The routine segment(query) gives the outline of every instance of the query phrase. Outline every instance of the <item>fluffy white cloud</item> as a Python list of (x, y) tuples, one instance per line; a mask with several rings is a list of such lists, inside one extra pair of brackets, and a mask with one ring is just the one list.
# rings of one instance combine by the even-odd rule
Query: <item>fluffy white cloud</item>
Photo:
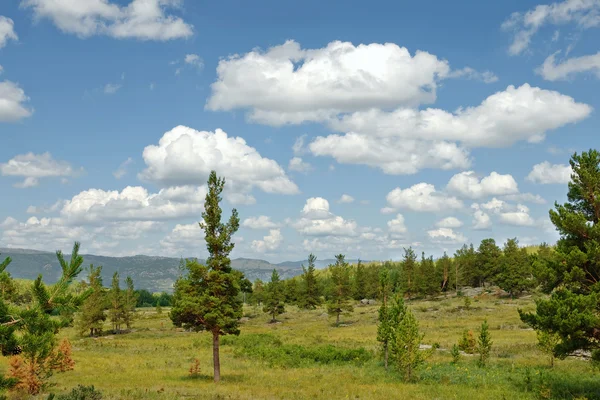
[(267, 216), (262, 215), (257, 217), (251, 217), (247, 218), (243, 221), (242, 226), (252, 229), (270, 229), (277, 228), (279, 225), (271, 220), (271, 218)]
[(104, 86), (103, 93), (109, 95), (114, 94), (123, 86), (120, 84), (109, 83)]
[(446, 61), (426, 52), (418, 51), (412, 56), (407, 49), (392, 43), (380, 44), (375, 43), (355, 45), (348, 42), (335, 41), (320, 49), (302, 49), (297, 42), (290, 40), (281, 45), (270, 48), (265, 52), (254, 50), (241, 56), (235, 55), (220, 61), (217, 70), (218, 79), (212, 86), (212, 94), (207, 103), (207, 108), (211, 110), (230, 110), (238, 108), (252, 109), (249, 116), (251, 120), (272, 125), (278, 125), (311, 121), (321, 121), (339, 113), (356, 111), (373, 107), (396, 107), (402, 105), (414, 106), (435, 101), (437, 82), (449, 74), (450, 69)]
[(450, 244), (450, 243), (454, 244), (465, 243), (467, 240), (465, 236), (458, 232), (456, 232), (452, 229), (448, 228), (437, 228), (439, 229), (431, 230), (427, 231), (428, 235), (433, 242), (438, 243), (446, 243)]
[(508, 147), (519, 141), (538, 142), (544, 139), (546, 132), (584, 119), (590, 115), (592, 109), (589, 105), (575, 102), (573, 98), (554, 91), (545, 90), (525, 84), (519, 87), (508, 86), (506, 90), (495, 93), (484, 100), (479, 106), (460, 109), (452, 113), (439, 109), (430, 108), (423, 110), (408, 108), (400, 108), (390, 112), (377, 109), (356, 112), (329, 121), (329, 127), (334, 130), (347, 133), (316, 137), (308, 147), (314, 155), (332, 157), (341, 163), (361, 164), (379, 168), (389, 174), (413, 174), (424, 168), (451, 169), (458, 168), (467, 169), (470, 165), (469, 149), (479, 147)]
[(216, 170), (218, 174), (226, 179), (226, 190), (225, 194), (229, 201), (236, 203), (251, 203), (255, 201), (249, 193), (256, 187), (268, 193), (297, 194), (299, 190), (295, 183), (291, 181), (281, 166), (273, 160), (261, 156), (256, 149), (247, 145), (242, 137), (230, 137), (223, 131), (218, 128), (215, 132), (199, 131), (183, 126), (179, 126), (164, 134), (157, 145), (147, 146), (142, 153), (147, 167), (139, 176), (140, 179), (153, 182), (164, 186), (187, 185), (201, 185), (205, 183), (211, 170)]
[(96, 35), (105, 35), (120, 39), (131, 38), (142, 40), (153, 40), (164, 41), (190, 37), (193, 33), (193, 26), (185, 22), (180, 18), (166, 12), (170, 8), (179, 8), (181, 0), (134, 0), (125, 6), (106, 0), (87, 0), (83, 1), (57, 0), (21, 0), (21, 6), (32, 9), (36, 20), (48, 19), (63, 32), (74, 34), (81, 38), (85, 38)]
[(391, 207), (384, 207), (380, 209), (380, 212), (383, 214), (391, 214), (395, 212), (396, 210), (395, 208)]
[(305, 173), (311, 171), (313, 168), (311, 164), (307, 162), (303, 161), (301, 157), (294, 157), (289, 161), (288, 170), (293, 171)]
[(357, 236), (357, 225), (355, 221), (349, 221), (339, 216), (332, 214), (329, 210), (329, 203), (325, 198), (318, 197), (316, 198), (308, 198), (302, 210), (302, 217), (291, 224), (299, 232), (304, 235), (311, 236)]
[(356, 200), (353, 197), (347, 194), (342, 194), (342, 195), (338, 201), (338, 203), (343, 203), (341, 204), (348, 203), (352, 203)]
[(596, 54), (570, 58), (557, 63), (555, 59), (557, 53), (550, 55), (536, 71), (539, 74), (546, 80), (553, 81), (562, 80), (566, 80), (579, 73), (590, 72), (594, 72), (599, 79), (600, 77), (600, 52), (596, 53)]
[(314, 198), (308, 198), (302, 210), (302, 213), (305, 218), (314, 219), (323, 219), (327, 218), (332, 215), (329, 210), (329, 202), (325, 199), (321, 197)]
[(474, 204), (470, 207), (473, 209), (473, 213), (472, 230), (488, 230), (491, 226), (491, 221), (490, 217), (487, 213), (480, 209), (479, 204)]
[(419, 212), (435, 212), (445, 210), (459, 209), (463, 207), (463, 203), (455, 197), (445, 195), (439, 192), (437, 192), (434, 185), (425, 183), (420, 183), (406, 189), (397, 188), (391, 191), (386, 197), (389, 207), (396, 209), (406, 209)]
[(560, 164), (551, 164), (547, 161), (534, 165), (531, 172), (527, 175), (526, 179), (532, 182), (542, 184), (567, 184), (571, 179), (572, 169), (570, 165)]
[(33, 112), (33, 109), (27, 107), (24, 103), (28, 102), (29, 100), (22, 88), (20, 88), (18, 84), (10, 81), (2, 81), (0, 84), (0, 122), (13, 122), (31, 116)]
[(305, 134), (296, 138), (296, 139), (292, 148), (294, 155), (300, 155), (306, 152), (305, 145), (306, 134)]
[(18, 37), (14, 30), (14, 23), (12, 19), (0, 15), (0, 49), (6, 45), (9, 40), (18, 40)]
[(580, 29), (586, 29), (600, 26), (600, 1), (596, 0), (565, 0), (565, 1), (539, 5), (534, 8), (523, 13), (517, 12), (513, 13), (502, 25), (503, 30), (513, 31), (514, 35), (513, 41), (509, 48), (509, 54), (514, 55), (523, 53), (529, 46), (532, 38), (541, 27), (548, 24), (555, 25), (560, 25), (573, 22), (577, 24)]
[(436, 223), (436, 227), (441, 228), (450, 228), (450, 229), (462, 227), (464, 223), (455, 217), (446, 217)]
[[(472, 205), (473, 210), (480, 211), (479, 217), (481, 218), (481, 213), (485, 214), (482, 209), (497, 215), (500, 222), (507, 225), (524, 226), (531, 226), (535, 225), (535, 222), (529, 214), (530, 210), (527, 206), (521, 204), (513, 205), (506, 203), (505, 201), (494, 198), (487, 203), (479, 204), (476, 203)], [(489, 220), (489, 217), (483, 217), (483, 221)], [(475, 219), (479, 219), (477, 215), (474, 215)]]
[(493, 83), (498, 81), (498, 77), (490, 71), (479, 72), (470, 67), (466, 67), (461, 69), (453, 71), (447, 77), (456, 78), (463, 78), (482, 81), (485, 83)]
[(73, 245), (73, 241), (88, 241), (93, 237), (91, 233), (82, 227), (73, 227), (65, 225), (61, 219), (53, 218), (44, 218), (30, 217), (26, 222), (20, 222), (11, 217), (7, 217), (4, 222), (0, 224), (1, 238), (1, 242), (8, 247), (23, 248), (30, 248), (43, 250), (56, 249), (70, 249)]
[(502, 196), (502, 198), (509, 201), (520, 202), (525, 202), (537, 204), (546, 204), (546, 200), (539, 195), (534, 194), (530, 193), (520, 193), (516, 194)]
[(450, 179), (447, 185), (447, 190), (471, 199), (475, 199), (489, 196), (515, 194), (519, 192), (517, 183), (510, 174), (503, 175), (496, 172), (495, 171), (480, 179), (473, 171), (466, 171), (455, 175)]
[(395, 218), (387, 222), (388, 230), (393, 233), (403, 234), (407, 232), (407, 227), (406, 229), (404, 217), (402, 214), (397, 214)]
[(192, 224), (177, 224), (168, 235), (165, 236), (160, 242), (160, 244), (165, 253), (175, 256), (182, 256), (192, 251), (192, 249), (197, 251), (204, 248), (206, 244), (204, 238), (204, 230), (202, 230), (197, 222)]
[(522, 205), (518, 205), (516, 211), (512, 211), (500, 213), (499, 217), (500, 221), (504, 223), (509, 225), (524, 226), (532, 226), (536, 223), (529, 214), (529, 208)]
[(196, 54), (187, 54), (184, 58), (184, 62), (189, 65), (190, 65), (200, 70), (204, 67), (204, 63), (202, 59)]
[(197, 187), (187, 186), (162, 189), (157, 193), (151, 194), (144, 188), (139, 186), (133, 187), (129, 186), (121, 191), (107, 191), (99, 189), (92, 189), (81, 192), (66, 202), (61, 210), (61, 215), (67, 221), (72, 224), (101, 223), (105, 221), (140, 221), (163, 220), (197, 216), (203, 211), (206, 192), (206, 187)]
[(7, 162), (0, 165), (0, 173), (5, 176), (25, 177), (24, 181), (14, 186), (21, 188), (33, 187), (38, 185), (41, 178), (56, 177), (64, 177), (75, 176), (82, 172), (84, 169), (76, 170), (66, 161), (62, 161), (54, 160), (50, 153), (36, 154), (28, 153), (16, 156)]
[(130, 156), (129, 158), (119, 165), (118, 169), (113, 172), (113, 175), (116, 179), (120, 179), (126, 175), (128, 166), (133, 163), (133, 160)]
[(271, 229), (269, 235), (264, 236), (262, 240), (253, 240), (251, 246), (254, 251), (259, 253), (263, 253), (276, 250), (282, 244), (283, 240), (283, 236), (279, 229)]

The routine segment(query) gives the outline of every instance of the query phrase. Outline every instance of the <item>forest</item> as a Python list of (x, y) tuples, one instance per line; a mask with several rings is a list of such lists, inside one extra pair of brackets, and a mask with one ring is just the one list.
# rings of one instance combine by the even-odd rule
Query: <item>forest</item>
[(436, 259), (406, 247), (402, 260), (349, 264), (341, 253), (332, 265), (318, 271), (314, 254), (309, 254), (302, 275), (283, 280), (275, 269), (269, 282), (251, 281), (231, 266), (232, 237), (239, 228), (239, 216), (235, 208), (224, 222), (220, 202), (226, 180), (213, 171), (210, 175), (201, 226), (209, 255), (204, 264), (195, 259), (182, 260), (173, 295), (137, 289), (132, 279), (115, 273), (107, 288), (101, 278), (102, 266), (86, 265), (76, 241), (69, 256), (55, 252), (63, 273), (57, 284), (45, 285), (42, 274), (34, 281), (14, 280), (10, 273), (10, 257), (0, 263), (0, 345), (3, 369), (0, 380), (4, 398), (82, 399), (273, 398), (496, 398), (599, 399), (600, 331), (600, 153), (592, 150), (571, 156), (572, 177), (568, 187), (568, 202), (549, 211), (549, 218), (561, 236), (556, 244), (522, 247), (516, 237), (499, 244), (491, 237)]

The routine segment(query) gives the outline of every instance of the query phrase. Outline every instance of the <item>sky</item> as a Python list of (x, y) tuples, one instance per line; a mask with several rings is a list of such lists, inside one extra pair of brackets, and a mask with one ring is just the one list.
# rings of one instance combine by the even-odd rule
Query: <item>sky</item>
[(500, 244), (516, 236), (521, 244), (554, 243), (559, 236), (547, 217), (555, 202), (565, 203), (570, 175), (569, 156), (598, 146), (600, 95), (600, 0), (569, 0), (553, 3), (524, 0), (447, 2), (427, 0), (416, 2), (346, 0), (286, 2), (272, 0), (200, 2), (189, 0), (13, 0), (0, 5), (0, 247), (69, 251), (74, 241), (81, 241), (83, 253), (118, 256), (142, 254), (181, 257), (206, 257), (201, 219), (208, 175), (212, 169), (227, 180), (222, 203), (225, 219), (235, 207), (241, 219), (232, 256), (264, 259), (273, 262), (306, 259), (309, 252), (324, 260), (340, 253), (351, 259), (380, 260), (401, 258), (407, 246), (436, 257), (491, 236)]

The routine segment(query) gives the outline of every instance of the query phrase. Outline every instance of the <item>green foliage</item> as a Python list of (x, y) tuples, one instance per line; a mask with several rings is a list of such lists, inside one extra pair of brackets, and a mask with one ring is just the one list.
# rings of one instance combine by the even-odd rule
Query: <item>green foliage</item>
[(123, 293), (123, 320), (125, 324), (127, 329), (131, 329), (132, 323), (135, 317), (136, 306), (137, 302), (137, 293), (135, 292), (134, 285), (132, 278), (129, 275), (126, 279), (126, 284), (127, 288)]
[(466, 286), (477, 285), (479, 282), (479, 278), (476, 267), (477, 265), (477, 253), (472, 244), (469, 246), (465, 245), (456, 251), (454, 257), (454, 280), (455, 287), (458, 291), (461, 286)]
[(543, 331), (537, 331), (538, 347), (541, 351), (549, 356), (550, 362), (550, 366), (554, 368), (554, 362), (555, 358), (554, 353), (556, 347), (560, 342), (560, 338), (557, 334)]
[(484, 320), (481, 326), (480, 331), (478, 338), (477, 350), (479, 354), (478, 365), (481, 367), (485, 367), (488, 361), (490, 355), (492, 344), (491, 337), (487, 320)]
[(470, 297), (466, 296), (464, 299), (464, 307), (466, 310), (470, 310), (471, 308), (472, 302)]
[(556, 355), (563, 357), (576, 350), (583, 349), (595, 350), (600, 349), (598, 329), (600, 322), (598, 311), (600, 307), (600, 227), (598, 223), (600, 219), (600, 153), (594, 149), (580, 154), (575, 153), (569, 162), (573, 171), (568, 187), (567, 202), (562, 205), (555, 203), (555, 210), (550, 210), (550, 218), (560, 235), (556, 248), (555, 255), (541, 260), (546, 266), (536, 265), (536, 269), (544, 271), (542, 283), (545, 290), (554, 290), (549, 298), (536, 301), (536, 313), (519, 312), (522, 320), (538, 330), (559, 334), (561, 341), (555, 348)]
[(367, 297), (367, 276), (365, 268), (360, 259), (359, 259), (355, 269), (354, 275), (353, 286), (353, 297), (355, 300), (359, 300), (363, 299)]
[(386, 370), (388, 366), (389, 352), (391, 347), (395, 341), (395, 333), (399, 323), (407, 309), (401, 295), (397, 295), (390, 305), (388, 305), (388, 295), (390, 283), (389, 278), (389, 274), (387, 270), (382, 270), (380, 277), (381, 291), (383, 295), (383, 300), (378, 313), (377, 341), (381, 343), (384, 356), (384, 361)]
[(215, 382), (220, 380), (219, 343), (219, 336), (230, 334), (239, 335), (239, 320), (242, 316), (242, 302), (238, 297), (240, 290), (240, 275), (232, 270), (229, 255), (235, 246), (231, 240), (232, 236), (239, 228), (239, 219), (237, 210), (233, 209), (229, 221), (225, 224), (221, 222), (222, 211), (219, 205), (225, 183), (224, 179), (218, 178), (215, 171), (211, 171), (208, 181), (208, 190), (202, 215), (203, 219), (199, 226), (205, 231), (205, 239), (209, 256), (206, 261), (206, 266), (200, 264), (194, 260), (186, 260), (185, 266), (188, 274), (176, 280), (175, 287), (174, 303), (170, 316), (175, 325), (188, 327), (198, 331), (203, 330), (211, 332), (213, 336), (213, 353), (214, 375)]
[(11, 257), (7, 257), (2, 261), (0, 263), (0, 295), (2, 299), (7, 300), (12, 299), (15, 293), (16, 289), (14, 282), (10, 274), (6, 269), (12, 261)]
[(417, 284), (415, 285), (421, 295), (426, 295), (430, 296), (439, 293), (440, 289), (440, 282), (436, 274), (435, 268), (435, 264), (433, 260), (433, 257), (425, 258), (425, 254), (423, 251), (422, 255), (422, 259), (418, 266), (417, 271), (416, 278)]
[(333, 285), (329, 300), (327, 304), (327, 311), (329, 315), (336, 315), (336, 325), (339, 325), (340, 317), (341, 313), (353, 312), (353, 307), (350, 301), (349, 301), (351, 293), (350, 272), (349, 266), (345, 259), (343, 254), (336, 255), (336, 264), (329, 266), (329, 271), (331, 274), (331, 278)]
[(502, 253), (501, 249), (496, 244), (495, 239), (489, 238), (481, 241), (476, 254), (476, 269), (473, 270), (472, 277), (473, 281), (478, 283), (478, 286), (482, 286), (487, 282), (493, 282), (500, 269), (499, 263)]
[(400, 287), (401, 291), (407, 294), (409, 298), (414, 294), (416, 285), (415, 284), (415, 278), (417, 267), (417, 257), (412, 247), (407, 248), (409, 249), (404, 249), (405, 252), (402, 263), (402, 269)]
[(275, 322), (277, 316), (285, 312), (285, 302), (284, 304), (285, 296), (283, 290), (283, 285), (279, 278), (278, 272), (274, 268), (271, 278), (271, 280), (267, 286), (263, 311), (271, 315), (271, 321)]
[(304, 285), (298, 305), (302, 308), (307, 309), (314, 309), (321, 304), (319, 289), (315, 272), (315, 267), (316, 257), (314, 254), (310, 254), (308, 258), (308, 268), (303, 267), (302, 281)]
[(399, 370), (404, 374), (405, 380), (409, 381), (413, 379), (414, 371), (424, 362), (426, 357), (429, 353), (420, 351), (420, 345), (424, 335), (420, 332), (418, 323), (414, 315), (410, 310), (406, 310), (401, 316), (395, 331), (395, 339), (392, 348), (392, 353), (396, 364)]
[(471, 354), (475, 352), (477, 344), (472, 331), (465, 329), (458, 343), (458, 348), (466, 353)]
[(454, 364), (458, 364), (461, 355), (459, 346), (457, 344), (453, 344), (450, 353), (452, 357), (452, 363)]
[(500, 272), (497, 277), (497, 283), (499, 287), (508, 292), (513, 296), (533, 287), (535, 285), (535, 281), (532, 276), (531, 269), (531, 261), (525, 248), (519, 248), (517, 238), (508, 239), (504, 246), (502, 254), (499, 260)]
[(443, 255), (436, 263), (436, 269), (438, 277), (437, 279), (441, 284), (441, 290), (445, 292), (449, 290), (453, 282), (451, 281), (453, 269), (453, 262), (451, 258), (450, 258), (445, 251)]
[(90, 336), (100, 335), (102, 332), (102, 327), (106, 317), (104, 311), (106, 304), (106, 297), (102, 283), (102, 279), (101, 274), (102, 266), (95, 267), (91, 264), (89, 270), (88, 281), (89, 291), (91, 291), (83, 303), (76, 324), (78, 331), (81, 336), (85, 335), (86, 333)]
[(70, 393), (65, 394), (61, 394), (57, 396), (51, 395), (46, 400), (100, 400), (103, 398), (102, 393), (93, 386), (94, 385), (88, 386), (79, 385), (72, 389)]
[(114, 272), (113, 276), (110, 290), (108, 294), (109, 305), (108, 316), (109, 314), (109, 319), (112, 324), (114, 333), (121, 333), (121, 325), (124, 319), (124, 311), (123, 294), (120, 287), (119, 276), (118, 272)]

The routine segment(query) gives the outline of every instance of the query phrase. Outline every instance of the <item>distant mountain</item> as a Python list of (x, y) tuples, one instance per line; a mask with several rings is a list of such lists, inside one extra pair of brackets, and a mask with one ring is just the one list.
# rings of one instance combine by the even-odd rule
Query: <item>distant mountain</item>
[[(123, 281), (126, 276), (131, 276), (137, 288), (153, 291), (172, 291), (172, 286), (179, 274), (179, 258), (140, 255), (125, 257), (114, 257), (91, 255), (83, 255), (86, 269), (90, 264), (103, 266), (102, 275), (105, 285), (109, 284), (115, 271), (118, 271)], [(55, 253), (28, 249), (0, 248), (0, 260), (11, 256), (12, 262), (7, 269), (13, 277), (21, 279), (35, 279), (39, 274), (43, 275), (45, 283), (54, 283), (60, 278), (61, 272)], [(302, 264), (307, 265), (307, 261), (292, 261), (272, 264), (265, 260), (242, 258), (231, 260), (233, 268), (244, 272), (246, 277), (252, 281), (258, 279), (269, 281), (273, 269), (277, 270), (283, 279), (296, 276), (302, 274)], [(317, 260), (316, 267), (320, 269), (336, 261), (328, 258), (328, 260)], [(85, 271), (80, 277), (85, 278)], [(68, 260), (70, 255), (64, 254)], [(352, 264), (355, 260), (347, 260)]]

